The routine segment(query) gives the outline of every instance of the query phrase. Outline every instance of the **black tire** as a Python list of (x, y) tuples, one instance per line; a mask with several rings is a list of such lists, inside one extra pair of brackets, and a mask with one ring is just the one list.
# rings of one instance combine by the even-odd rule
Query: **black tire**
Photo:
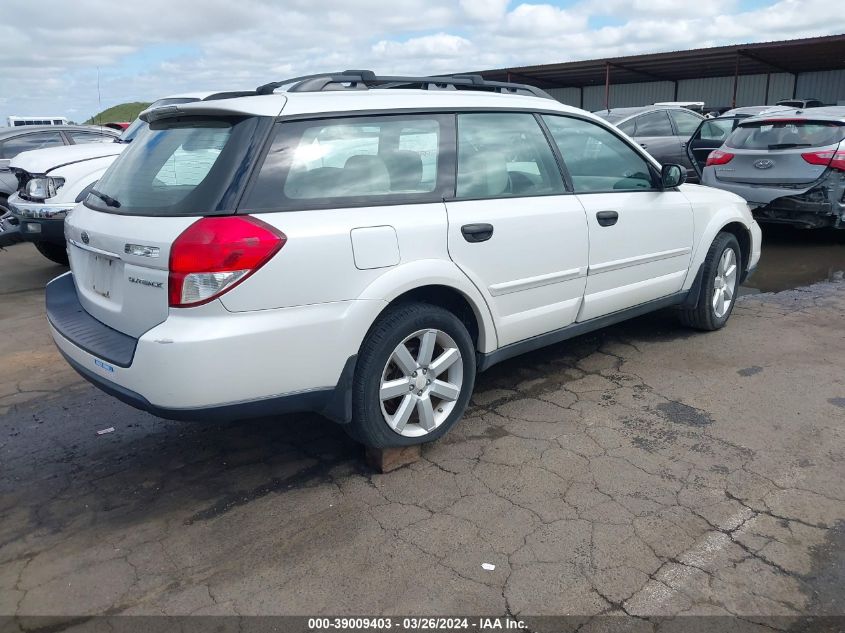
[(69, 264), (68, 256), (66, 248), (62, 245), (58, 245), (50, 242), (36, 241), (34, 244), (36, 248), (43, 256), (57, 264), (64, 266), (68, 266)]
[[(352, 422), (344, 427), (355, 440), (367, 446), (377, 448), (406, 446), (435, 441), (444, 435), (462, 416), (469, 402), (474, 384), (476, 369), (474, 344), (466, 326), (457, 316), (445, 309), (427, 303), (409, 303), (389, 309), (371, 328), (360, 349), (353, 382), (352, 403)], [(437, 329), (449, 335), (455, 343), (460, 353), (463, 366), (461, 389), (452, 411), (436, 428), (425, 435), (417, 437), (407, 437), (396, 432), (388, 424), (382, 412), (379, 390), (384, 369), (393, 352), (404, 339), (416, 332), (425, 329)]]
[[(725, 325), (730, 316), (735, 305), (742, 271), (744, 264), (740, 247), (736, 238), (733, 234), (723, 232), (718, 234), (711, 245), (702, 266), (702, 276), (696, 308), (681, 308), (679, 317), (682, 323), (689, 327), (704, 331), (712, 331), (720, 329)], [(733, 290), (732, 299), (726, 313), (721, 316), (717, 316), (713, 303), (718, 265), (726, 249), (733, 249), (737, 267)]]

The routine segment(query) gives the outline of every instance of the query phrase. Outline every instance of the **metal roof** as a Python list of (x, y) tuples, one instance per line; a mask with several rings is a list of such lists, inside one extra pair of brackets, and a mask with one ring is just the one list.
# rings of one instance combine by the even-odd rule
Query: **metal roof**
[(676, 81), (685, 79), (784, 72), (791, 73), (845, 69), (845, 34), (822, 37), (735, 45), (561, 63), (487, 70), (479, 72), (485, 79), (505, 81), (518, 81), (543, 88), (562, 87), (579, 87), (604, 84), (609, 67), (611, 84), (636, 83), (658, 81)]

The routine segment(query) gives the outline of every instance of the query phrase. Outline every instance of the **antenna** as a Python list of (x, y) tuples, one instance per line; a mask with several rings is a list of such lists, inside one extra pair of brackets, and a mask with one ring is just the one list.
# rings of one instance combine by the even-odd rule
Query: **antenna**
[(101, 116), (102, 114), (102, 106), (100, 86), (100, 70), (98, 65), (97, 70), (97, 85), (98, 105), (97, 124), (102, 128)]

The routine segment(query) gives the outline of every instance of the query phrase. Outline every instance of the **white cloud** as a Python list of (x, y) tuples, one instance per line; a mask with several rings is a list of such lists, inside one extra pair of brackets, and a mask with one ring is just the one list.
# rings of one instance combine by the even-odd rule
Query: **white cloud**
[[(103, 107), (124, 101), (147, 100), (185, 90), (250, 88), (281, 77), (325, 70), (368, 68), (385, 73), (453, 72), (571, 60), (845, 32), (845, 15), (832, 10), (828, 0), (781, 0), (751, 11), (739, 12), (740, 0), (710, 0), (689, 4), (674, 0), (579, 0), (565, 9), (542, 2), (495, 0), (292, 0), (281, 3), (270, 0), (204, 0), (201, 12), (191, 3), (151, 0), (140, 3), (116, 3), (111, 0), (77, 0), (71, 12), (62, 0), (39, 0), (38, 19), (33, 21), (30, 0), (6, 0), (0, 32), (0, 123), (7, 115), (78, 111), (78, 119), (97, 112), (97, 70), (99, 66)], [(599, 20), (610, 25), (591, 28), (591, 18)]]
[(460, 0), (460, 5), (464, 12), (468, 18), (482, 22), (494, 22), (501, 19), (505, 13), (510, 0)]

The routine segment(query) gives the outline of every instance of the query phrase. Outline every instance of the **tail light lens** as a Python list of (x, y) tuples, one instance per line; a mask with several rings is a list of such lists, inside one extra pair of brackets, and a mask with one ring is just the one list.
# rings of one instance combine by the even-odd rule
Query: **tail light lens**
[(845, 171), (845, 151), (826, 150), (824, 151), (802, 153), (802, 158), (807, 162), (814, 165), (820, 165), (843, 171)]
[(723, 165), (728, 163), (734, 158), (734, 154), (717, 149), (712, 151), (709, 155), (706, 162), (705, 166), (718, 165)]
[(266, 263), (283, 247), (287, 240), (285, 235), (273, 227), (251, 216), (228, 216), (224, 217), (207, 217), (199, 220), (187, 228), (174, 242), (171, 248), (169, 264), (169, 306), (174, 307), (197, 306), (211, 301), (240, 283)]

